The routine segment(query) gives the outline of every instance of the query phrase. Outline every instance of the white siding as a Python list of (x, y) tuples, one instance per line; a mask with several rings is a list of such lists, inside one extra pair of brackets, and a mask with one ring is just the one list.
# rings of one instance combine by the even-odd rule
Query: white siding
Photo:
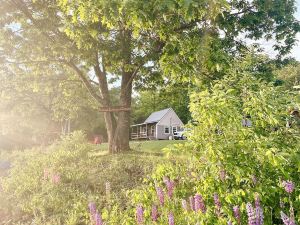
[[(175, 112), (171, 109), (170, 109), (166, 115), (157, 123), (157, 139), (169, 139), (169, 136), (173, 136), (172, 127), (181, 127), (184, 125), (180, 119)], [(165, 134), (165, 127), (169, 127), (169, 134)]]
[(174, 126), (182, 126), (184, 125), (180, 119), (175, 112), (171, 109), (170, 109), (166, 115), (158, 122), (158, 125), (171, 126), (169, 127)]

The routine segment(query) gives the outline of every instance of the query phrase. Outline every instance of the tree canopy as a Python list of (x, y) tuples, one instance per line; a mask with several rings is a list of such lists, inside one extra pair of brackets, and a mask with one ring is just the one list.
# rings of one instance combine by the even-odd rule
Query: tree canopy
[[(117, 152), (128, 149), (131, 100), (133, 82), (139, 80), (147, 83), (161, 73), (172, 79), (182, 82), (187, 81), (194, 82), (196, 76), (215, 77), (222, 66), (228, 64), (227, 58), (232, 57), (245, 47), (245, 43), (237, 40), (242, 35), (251, 39), (268, 38), (273, 38), (277, 41), (274, 47), (281, 55), (287, 53), (295, 43), (295, 35), (299, 28), (299, 24), (294, 17), (295, 7), (295, 1), (259, 0), (254, 1), (240, 0), (227, 1), (223, 0), (172, 0), (159, 2), (155, 1), (87, 0), (59, 0), (55, 1), (41, 0), (14, 0), (6, 1), (2, 0), (0, 8), (1, 39), (0, 43), (1, 65), (4, 71), (34, 69), (43, 64), (49, 65), (54, 71), (59, 70), (57, 66), (71, 69), (80, 79), (91, 95), (103, 109), (111, 152)], [(110, 76), (120, 78), (120, 92), (118, 101), (114, 106), (110, 96), (108, 81)], [(94, 74), (96, 78), (91, 79)]]

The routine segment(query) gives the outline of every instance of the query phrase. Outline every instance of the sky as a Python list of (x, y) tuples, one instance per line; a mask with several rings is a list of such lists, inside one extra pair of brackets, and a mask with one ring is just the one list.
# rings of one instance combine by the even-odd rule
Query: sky
[[(299, 62), (300, 60), (300, 33), (298, 33), (297, 37), (298, 41), (297, 46), (294, 47), (291, 53), (291, 56), (295, 57)], [(295, 15), (298, 20), (300, 20), (300, 0), (296, 0), (297, 4), (297, 10), (298, 8), (296, 15)]]
[[(274, 51), (273, 48), (274, 41), (258, 40), (252, 40), (248, 39), (245, 41), (249, 44), (257, 43), (261, 45), (260, 46), (264, 48), (265, 53), (267, 53), (271, 58), (275, 58), (277, 54), (278, 53)], [(291, 52), (288, 56), (290, 56), (300, 61), (300, 33), (297, 34), (297, 39), (298, 41), (294, 47)], [(297, 12), (296, 11), (295, 16), (300, 22), (300, 0), (296, 0)]]

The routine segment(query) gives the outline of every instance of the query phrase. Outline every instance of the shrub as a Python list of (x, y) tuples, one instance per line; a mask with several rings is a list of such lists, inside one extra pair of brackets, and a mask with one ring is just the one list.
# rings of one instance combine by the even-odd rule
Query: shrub
[[(163, 165), (158, 167), (144, 188), (133, 192), (132, 206), (127, 212), (131, 220), (127, 218), (123, 221), (134, 221), (136, 207), (142, 208), (145, 224), (152, 224), (151, 212), (153, 205), (158, 206), (158, 224), (171, 224), (174, 214), (175, 224), (246, 224), (253, 220), (251, 224), (259, 225), (264, 224), (282, 224), (282, 218), (287, 221), (295, 216), (295, 221), (300, 221), (299, 208), (300, 208), (299, 173), (300, 166), (299, 135), (300, 127), (295, 123), (290, 127), (285, 125), (295, 119), (289, 116), (288, 108), (299, 107), (299, 100), (295, 94), (287, 92), (278, 87), (255, 79), (249, 72), (234, 69), (224, 80), (217, 82), (209, 89), (194, 93), (191, 97), (191, 103), (190, 107), (194, 121), (193, 131), (189, 136), (190, 141), (179, 148), (170, 150), (190, 155), (190, 160), (184, 165)], [(250, 117), (252, 124), (249, 128), (242, 125), (242, 120)], [(168, 182), (174, 182), (174, 193), (171, 198), (166, 194), (171, 191)], [(296, 188), (289, 194), (285, 189), (288, 180), (290, 185)], [(194, 206), (186, 208), (190, 201), (196, 201)], [(164, 204), (162, 205), (160, 200), (164, 195)], [(285, 218), (284, 212), (289, 218)], [(122, 220), (118, 222), (122, 224)]]
[[(88, 210), (88, 203), (91, 201), (95, 202), (99, 208), (106, 208), (112, 211), (115, 203), (126, 206), (128, 201), (126, 191), (134, 188), (140, 185), (143, 179), (151, 172), (154, 165), (161, 161), (159, 156), (138, 155), (134, 152), (120, 155), (106, 155), (105, 152), (99, 152), (96, 146), (86, 142), (85, 136), (80, 132), (75, 132), (59, 141), (46, 149), (35, 151), (35, 154), (28, 152), (29, 156), (16, 159), (10, 172), (9, 176), (0, 178), (3, 189), (0, 193), (0, 210), (1, 220), (3, 224), (15, 224), (19, 223), (24, 224), (90, 224), (90, 216)], [(106, 185), (109, 181), (111, 188), (109, 198), (107, 192)], [(26, 151), (22, 154), (27, 155)]]

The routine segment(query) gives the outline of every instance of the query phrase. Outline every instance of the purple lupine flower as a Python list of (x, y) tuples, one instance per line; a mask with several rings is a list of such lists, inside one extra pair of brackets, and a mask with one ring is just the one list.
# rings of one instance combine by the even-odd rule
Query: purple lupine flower
[(140, 205), (138, 205), (136, 210), (136, 214), (137, 224), (139, 225), (143, 224), (144, 220), (144, 211), (142, 206)]
[(175, 225), (174, 216), (172, 212), (170, 212), (168, 218), (169, 225)]
[(257, 177), (254, 175), (252, 175), (252, 178), (251, 176), (253, 184), (256, 185), (257, 183)]
[(187, 202), (185, 199), (182, 199), (182, 208), (186, 211), (188, 211), (188, 207)]
[(285, 225), (296, 225), (295, 221), (293, 220), (289, 217), (283, 212), (281, 210), (280, 215), (281, 213), (281, 218), (284, 224)]
[(263, 211), (260, 204), (260, 200), (258, 195), (256, 195), (255, 200), (255, 204), (256, 220), (256, 225), (263, 225), (263, 219), (264, 219), (263, 215)]
[(101, 215), (97, 212), (96, 211), (95, 218), (95, 225), (103, 225), (103, 221)]
[(247, 203), (246, 207), (248, 218), (248, 225), (256, 225), (256, 219), (255, 212), (251, 204), (252, 203)]
[(92, 216), (93, 218), (96, 213), (96, 204), (94, 202), (90, 202), (88, 205), (91, 216)]
[(190, 207), (192, 211), (195, 211), (195, 200), (193, 196), (190, 196), (189, 199)]
[(232, 225), (232, 222), (229, 220), (227, 224), (230, 225)]
[(226, 178), (226, 172), (223, 168), (221, 171), (220, 169), (219, 176), (221, 181), (224, 182)]
[(205, 213), (206, 211), (206, 207), (202, 197), (200, 194), (196, 194), (194, 198), (194, 203), (195, 207), (194, 207), (196, 212), (201, 210), (202, 213)]
[(217, 216), (220, 216), (221, 204), (219, 197), (217, 193), (215, 193), (214, 196), (214, 203), (216, 208), (216, 212)]
[(165, 187), (167, 187), (167, 191), (169, 198), (172, 198), (174, 190), (174, 183), (175, 185), (174, 181), (169, 180), (171, 181), (167, 182), (167, 186)]
[(237, 221), (238, 224), (240, 224), (241, 220), (240, 214), (240, 210), (239, 206), (234, 206), (233, 208), (234, 216)]
[(295, 187), (293, 182), (291, 181), (283, 181), (282, 183), (285, 189), (285, 191), (289, 193), (289, 194), (292, 193)]
[(163, 188), (158, 187), (156, 188), (157, 196), (161, 205), (164, 205), (164, 193), (162, 189)]
[(158, 214), (158, 210), (156, 205), (154, 205), (152, 206), (151, 215), (152, 221), (157, 221), (159, 215)]

